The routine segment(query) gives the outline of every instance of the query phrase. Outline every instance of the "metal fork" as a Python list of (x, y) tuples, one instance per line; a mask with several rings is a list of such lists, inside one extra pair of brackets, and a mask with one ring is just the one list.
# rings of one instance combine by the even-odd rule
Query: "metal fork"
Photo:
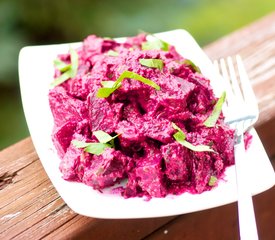
[(249, 240), (258, 239), (257, 227), (255, 217), (251, 191), (249, 188), (249, 162), (247, 162), (244, 144), (244, 132), (248, 130), (257, 120), (259, 115), (258, 104), (240, 56), (238, 54), (235, 59), (236, 64), (232, 63), (234, 58), (230, 57), (214, 62), (215, 67), (222, 75), (227, 95), (226, 103), (223, 109), (226, 121), (232, 127), (235, 129), (235, 135), (236, 141), (234, 149), (235, 155), (235, 163), (238, 197), (238, 206), (239, 228), (240, 238), (243, 240)]

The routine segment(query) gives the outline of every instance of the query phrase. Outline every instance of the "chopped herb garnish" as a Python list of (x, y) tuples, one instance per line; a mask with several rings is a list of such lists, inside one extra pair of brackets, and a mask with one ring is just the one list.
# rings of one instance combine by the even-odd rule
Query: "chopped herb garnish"
[(226, 92), (223, 92), (221, 96), (216, 103), (214, 107), (212, 112), (209, 117), (205, 120), (204, 125), (207, 127), (214, 127), (221, 113), (223, 104), (225, 102), (226, 96)]
[(110, 142), (115, 139), (115, 138), (119, 136), (120, 135), (117, 135), (113, 137), (107, 133), (101, 130), (97, 130), (99, 131), (94, 131), (93, 133), (96, 137), (100, 143), (106, 143)]
[(102, 81), (101, 84), (104, 88), (112, 88), (115, 82), (110, 80), (110, 81), (105, 80), (107, 81)]
[(98, 143), (88, 143), (83, 141), (73, 140), (72, 142), (75, 147), (80, 148), (84, 148), (84, 151), (87, 152), (97, 155), (99, 155), (103, 153), (106, 148), (113, 148), (114, 146), (113, 140), (118, 136), (119, 135), (117, 135), (113, 137), (111, 136), (107, 133), (101, 130), (97, 130), (99, 131), (95, 131), (94, 134), (99, 141)]
[(103, 153), (106, 148), (110, 148), (111, 146), (109, 144), (105, 143), (88, 143), (83, 141), (73, 140), (72, 143), (75, 147), (80, 148), (84, 148), (84, 151), (87, 152), (97, 155), (99, 155)]
[(70, 52), (70, 54), (71, 64), (67, 64), (62, 61), (58, 59), (54, 61), (54, 64), (58, 70), (60, 70), (62, 73), (59, 77), (55, 78), (53, 82), (51, 83), (51, 87), (55, 87), (55, 86), (59, 85), (67, 80), (76, 76), (78, 67), (78, 56), (77, 52), (73, 49), (71, 47)]
[(112, 56), (115, 57), (119, 56), (119, 53), (113, 50), (109, 50), (107, 53), (108, 56)]
[(189, 66), (196, 72), (201, 73), (201, 72), (200, 68), (196, 65), (189, 59), (185, 59), (182, 63), (183, 64)]
[(163, 60), (159, 59), (145, 59), (141, 58), (143, 59), (139, 59), (139, 63), (144, 66), (152, 68), (156, 68), (160, 70), (162, 70), (163, 66), (164, 65)]
[(209, 186), (214, 186), (215, 185), (217, 181), (217, 177), (213, 176), (211, 176), (208, 183)]
[(103, 88), (98, 89), (97, 96), (99, 98), (106, 98), (110, 96), (113, 92), (121, 86), (122, 81), (126, 78), (128, 78), (136, 80), (148, 85), (156, 89), (156, 90), (160, 90), (160, 86), (158, 85), (154, 82), (136, 73), (129, 71), (124, 71), (119, 77), (116, 81), (115, 80), (111, 86), (111, 82), (113, 81), (102, 81), (101, 83), (103, 87)]
[(169, 49), (169, 44), (166, 42), (158, 38), (154, 35), (150, 34), (151, 36), (155, 38), (155, 40), (151, 41), (147, 41), (142, 43), (142, 50), (159, 50), (168, 51)]
[(202, 152), (206, 151), (213, 152), (215, 151), (212, 149), (207, 145), (194, 145), (189, 142), (185, 140), (181, 142), (180, 142), (177, 140), (180, 144), (193, 151), (198, 152)]
[(59, 59), (55, 59), (54, 62), (55, 67), (61, 72), (62, 72), (62, 73), (67, 71), (71, 66), (71, 64), (67, 64)]
[(194, 145), (184, 139), (186, 139), (186, 136), (182, 130), (174, 123), (172, 123), (173, 128), (177, 130), (178, 130), (173, 136), (176, 141), (187, 148), (193, 151), (200, 152), (207, 151), (214, 152), (213, 148), (212, 150), (208, 145)]
[(85, 148), (91, 144), (92, 143), (88, 143), (83, 141), (76, 140), (72, 140), (73, 145), (78, 148)]
[(99, 98), (106, 98), (110, 96), (118, 87), (116, 88), (107, 88), (103, 87), (103, 88), (98, 89), (97, 95), (95, 95)]

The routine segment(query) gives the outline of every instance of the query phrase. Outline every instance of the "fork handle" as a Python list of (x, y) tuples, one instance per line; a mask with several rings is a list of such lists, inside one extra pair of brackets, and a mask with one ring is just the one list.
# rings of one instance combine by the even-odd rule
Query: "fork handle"
[(247, 164), (245, 153), (244, 140), (243, 134), (237, 137), (237, 142), (235, 145), (235, 158), (236, 178), (237, 182), (238, 200), (238, 206), (239, 226), (240, 240), (258, 240), (258, 235), (257, 228), (251, 192), (249, 188), (250, 184), (248, 180), (250, 179), (248, 173), (249, 173), (248, 169), (249, 163)]

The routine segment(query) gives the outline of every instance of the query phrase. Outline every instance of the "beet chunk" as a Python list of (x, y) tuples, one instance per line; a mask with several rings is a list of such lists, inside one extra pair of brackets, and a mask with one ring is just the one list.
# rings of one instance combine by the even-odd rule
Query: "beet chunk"
[(190, 169), (192, 162), (190, 159), (189, 154), (189, 150), (179, 144), (174, 142), (170, 144), (164, 145), (161, 148), (162, 155), (164, 159), (165, 166), (166, 168), (165, 173), (168, 179), (175, 181), (187, 181), (190, 176), (189, 177)]
[(216, 99), (213, 93), (212, 89), (210, 89), (209, 85), (209, 81), (202, 77), (197, 75), (192, 76), (194, 77), (190, 77), (189, 81), (193, 82), (192, 83), (196, 84), (196, 88), (189, 97), (187, 101), (188, 101), (188, 105), (187, 107), (191, 112), (195, 114), (199, 113), (204, 114), (213, 108)]
[(116, 133), (120, 134), (118, 138), (119, 138), (121, 147), (126, 148), (130, 148), (135, 147), (133, 146), (137, 144), (141, 141), (146, 139), (145, 138), (142, 130), (138, 125), (137, 127), (134, 123), (123, 120), (124, 121), (119, 122), (115, 130)]
[(213, 170), (213, 163), (211, 153), (205, 152), (193, 152), (193, 151), (189, 153), (192, 154), (191, 157), (193, 160), (192, 179), (193, 191), (196, 193), (200, 193), (204, 191), (210, 189), (210, 187), (208, 184), (210, 178), (213, 173), (212, 168)]
[(112, 133), (115, 129), (121, 117), (121, 111), (123, 104), (124, 103), (118, 103), (111, 106), (106, 99), (98, 98), (94, 95), (96, 94), (91, 94), (89, 97), (89, 118), (91, 131), (101, 130), (110, 133)]
[(168, 109), (174, 113), (182, 111), (186, 110), (185, 109), (187, 104), (186, 100), (196, 87), (194, 84), (178, 77), (173, 77), (173, 79), (168, 79), (165, 81), (169, 81), (169, 84), (166, 83), (163, 87), (164, 91), (159, 91), (157, 92), (160, 103)]
[(69, 96), (63, 87), (59, 86), (58, 86), (49, 91), (49, 102), (52, 113), (54, 118), (54, 122), (57, 128), (69, 121), (80, 121), (84, 118), (85, 118), (87, 113), (87, 109), (84, 102), (81, 101), (77, 99), (75, 99)]
[(55, 146), (60, 157), (62, 158), (66, 152), (66, 151), (70, 144), (72, 139), (72, 137), (75, 131), (77, 124), (75, 121), (68, 121), (60, 127), (55, 129), (55, 132), (53, 133), (53, 137), (52, 137), (54, 145)]
[(93, 187), (95, 189), (102, 189), (106, 187), (112, 186), (124, 177), (127, 164), (129, 159), (120, 152), (115, 150), (111, 148), (106, 148), (104, 153), (98, 156), (97, 155), (93, 155), (90, 167), (85, 169), (82, 181), (86, 184)]
[[(67, 180), (81, 181), (82, 180), (83, 172), (85, 168), (89, 167), (91, 159), (91, 155), (83, 150), (83, 149), (75, 147), (71, 142), (69, 146), (66, 150), (65, 154), (61, 160), (59, 167), (60, 170), (63, 175), (63, 178)], [(90, 139), (88, 139), (84, 136), (80, 134), (76, 133), (72, 136), (72, 140), (73, 139), (86, 142), (90, 142)]]
[(216, 127), (210, 128), (205, 127), (201, 126), (202, 127), (197, 127), (197, 131), (188, 133), (187, 136), (188, 141), (189, 141), (195, 145), (203, 144), (206, 145), (212, 145), (213, 150), (217, 152), (223, 160), (225, 166), (226, 166), (234, 164), (234, 130), (225, 125), (217, 125)]
[(66, 180), (78, 180), (77, 173), (76, 169), (78, 168), (80, 161), (80, 157), (82, 153), (83, 150), (80, 149), (75, 147), (72, 145), (70, 145), (60, 163), (59, 168), (62, 174), (63, 174), (63, 178)]
[(140, 124), (142, 126), (144, 134), (147, 137), (154, 139), (163, 143), (168, 143), (172, 141), (172, 133), (174, 133), (174, 130), (170, 121), (163, 119), (153, 119), (152, 117), (148, 117), (145, 121), (141, 121)]
[(163, 180), (163, 173), (161, 170), (162, 156), (159, 149), (155, 148), (154, 145), (149, 144), (145, 143), (145, 151), (146, 153), (144, 157), (138, 159), (136, 163), (137, 165), (129, 175), (128, 178), (128, 182), (126, 188), (124, 192), (125, 197), (130, 197), (132, 196), (127, 194), (134, 194), (134, 195), (141, 191), (146, 195), (150, 197), (163, 197), (167, 194), (166, 191), (165, 184)]

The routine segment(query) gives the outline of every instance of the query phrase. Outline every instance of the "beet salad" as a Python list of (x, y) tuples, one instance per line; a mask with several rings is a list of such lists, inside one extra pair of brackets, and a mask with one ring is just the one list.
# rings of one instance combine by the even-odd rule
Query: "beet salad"
[[(135, 197), (158, 198), (172, 194), (177, 195), (187, 192), (196, 194), (209, 190), (218, 184), (218, 180), (222, 177), (226, 168), (234, 163), (234, 131), (225, 123), (221, 109), (226, 97), (224, 93), (217, 97), (214, 95), (209, 79), (203, 76), (198, 67), (191, 61), (180, 55), (174, 47), (154, 36), (147, 42), (147, 34), (140, 34), (136, 36), (128, 38), (122, 43), (112, 39), (102, 38), (92, 35), (87, 37), (77, 49), (70, 48), (67, 53), (58, 55), (54, 63), (55, 67), (55, 75), (49, 91), (49, 101), (54, 121), (52, 137), (54, 145), (61, 160), (60, 165), (60, 170), (65, 180), (81, 182), (99, 191), (112, 186), (113, 194), (120, 194), (125, 198)], [(117, 188), (116, 184), (124, 181), (123, 185)]]

